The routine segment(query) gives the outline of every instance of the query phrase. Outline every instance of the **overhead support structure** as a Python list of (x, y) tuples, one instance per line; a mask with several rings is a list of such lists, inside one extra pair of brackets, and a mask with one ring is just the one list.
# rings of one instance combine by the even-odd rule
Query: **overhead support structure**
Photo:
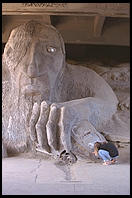
[(5, 43), (7, 42), (9, 35), (12, 29), (28, 20), (37, 20), (42, 23), (50, 24), (56, 27), (61, 34), (63, 38), (65, 43), (70, 44), (92, 44), (103, 45), (130, 46), (130, 26), (129, 28), (130, 20), (130, 3), (2, 3), (2, 42)]
[(110, 17), (129, 17), (129, 3), (2, 3), (2, 14), (5, 15), (51, 15), (61, 15), (80, 16), (93, 16), (100, 15)]
[(93, 29), (94, 33), (95, 38), (96, 37), (100, 37), (102, 32), (103, 27), (105, 19), (105, 17), (103, 16), (98, 16), (100, 15), (96, 16), (95, 15), (94, 24), (94, 31)]

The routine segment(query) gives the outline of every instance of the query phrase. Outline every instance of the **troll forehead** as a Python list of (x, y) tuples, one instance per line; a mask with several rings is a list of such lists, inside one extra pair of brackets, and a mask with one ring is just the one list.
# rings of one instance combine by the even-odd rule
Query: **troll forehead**
[(24, 39), (28, 40), (32, 40), (34, 38), (38, 38), (42, 40), (51, 41), (49, 40), (53, 41), (52, 40), (60, 43), (61, 42), (60, 39), (58, 31), (52, 26), (51, 25), (41, 24), (39, 22), (35, 21), (30, 21), (26, 23), (21, 25), (13, 30), (10, 36), (9, 40), (13, 42), (18, 42)]

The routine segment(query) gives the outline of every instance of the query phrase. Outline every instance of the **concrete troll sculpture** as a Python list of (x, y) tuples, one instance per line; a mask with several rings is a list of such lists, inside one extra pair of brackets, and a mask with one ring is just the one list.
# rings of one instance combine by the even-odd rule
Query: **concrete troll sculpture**
[(103, 135), (99, 132), (100, 127), (111, 118), (117, 109), (118, 101), (111, 87), (107, 84), (105, 80), (92, 70), (82, 66), (77, 66), (65, 63), (65, 49), (63, 40), (59, 32), (52, 25), (43, 25), (35, 21), (30, 21), (19, 26), (12, 31), (3, 53), (3, 68), (6, 78), (3, 82), (3, 132), (2, 137), (3, 143), (2, 147), (7, 156), (9, 152), (25, 152), (35, 150), (36, 153), (40, 152), (59, 157), (71, 163), (75, 162), (77, 158), (72, 149), (72, 138), (81, 145), (89, 152), (95, 141), (104, 141), (105, 139)]

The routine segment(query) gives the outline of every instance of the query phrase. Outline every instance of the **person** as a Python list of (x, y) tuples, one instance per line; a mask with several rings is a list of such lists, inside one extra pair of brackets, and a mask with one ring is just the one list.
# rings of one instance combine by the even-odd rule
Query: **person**
[(92, 152), (96, 155), (94, 156), (97, 156), (103, 160), (103, 165), (108, 165), (113, 164), (117, 162), (117, 158), (119, 157), (119, 153), (117, 147), (111, 142), (96, 142), (94, 145), (94, 152)]

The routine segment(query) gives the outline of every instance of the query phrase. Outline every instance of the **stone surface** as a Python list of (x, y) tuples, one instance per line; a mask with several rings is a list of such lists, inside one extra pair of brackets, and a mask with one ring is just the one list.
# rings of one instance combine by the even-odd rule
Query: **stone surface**
[[(95, 71), (105, 79), (107, 83), (111, 86), (119, 101), (117, 111), (111, 120), (109, 120), (107, 124), (103, 126), (102, 131), (107, 139), (109, 140), (123, 142), (130, 142), (130, 64), (129, 62), (125, 62), (118, 64), (108, 64), (106, 65), (99, 62), (88, 63), (84, 62), (85, 63), (80, 63), (84, 66), (92, 69)], [(79, 63), (74, 62), (75, 65), (78, 65)]]
[[(3, 59), (3, 103), (3, 141), (10, 152), (24, 152), (30, 150), (37, 150), (57, 157), (60, 152), (64, 150), (69, 154), (67, 159), (75, 161), (72, 152), (74, 152), (71, 137), (72, 136), (76, 142), (90, 152), (88, 145), (93, 145), (95, 141), (104, 141), (105, 137), (100, 132), (106, 133), (111, 131), (103, 130), (112, 119), (115, 127), (118, 119), (118, 125), (122, 128), (122, 122), (120, 122), (117, 115), (117, 121), (113, 116), (117, 110), (118, 102), (119, 102), (114, 92), (108, 83), (99, 75), (95, 71), (85, 67), (68, 64), (65, 60), (65, 51), (63, 39), (56, 29), (52, 26), (48, 25), (42, 25), (35, 21), (31, 21), (18, 27), (12, 31), (4, 50)], [(116, 72), (117, 76), (120, 79), (118, 72)], [(125, 104), (129, 107), (127, 100)]]
[(130, 166), (129, 162), (130, 158), (130, 149), (129, 145), (125, 144), (121, 147), (119, 147), (119, 151), (120, 155), (117, 164), (113, 165), (105, 166), (102, 165), (102, 162), (92, 163), (82, 159), (78, 159), (77, 163), (73, 164), (72, 166), (68, 166), (63, 164), (58, 163), (58, 161), (46, 159), (33, 158), (27, 155), (21, 155), (8, 158), (4, 158), (2, 161), (2, 194), (5, 195), (130, 195)]

